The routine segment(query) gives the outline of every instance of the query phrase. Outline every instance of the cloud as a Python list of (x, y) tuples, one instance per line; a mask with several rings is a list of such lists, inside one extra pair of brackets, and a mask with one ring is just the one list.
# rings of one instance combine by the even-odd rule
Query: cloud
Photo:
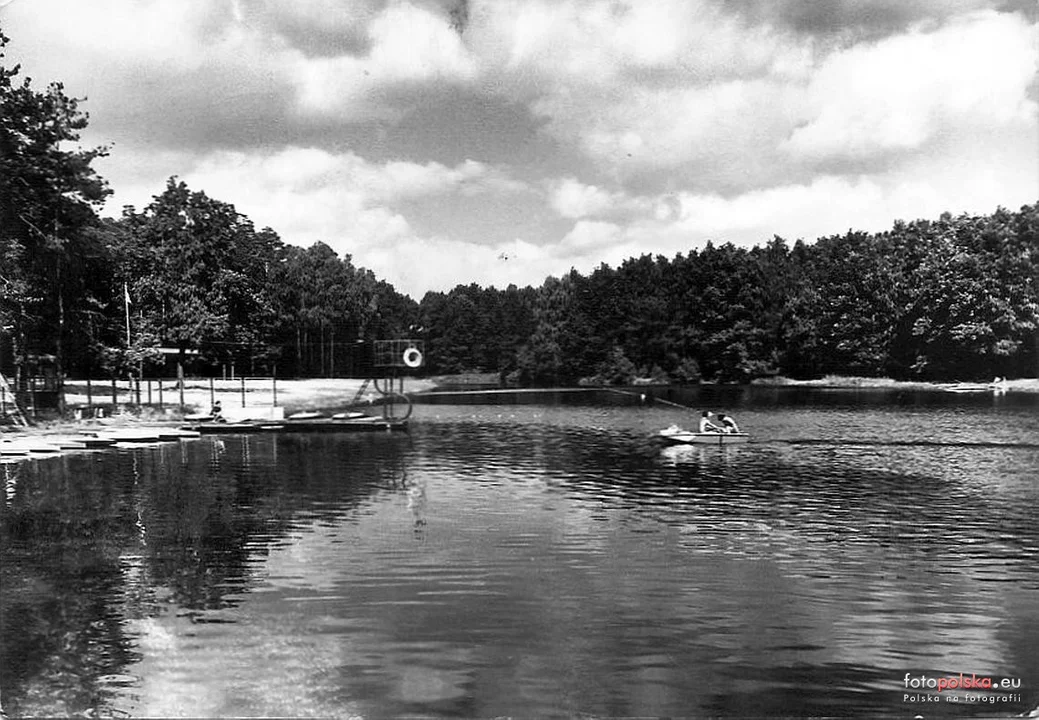
[(260, 27), (307, 57), (333, 57), (343, 55), (361, 56), (370, 51), (370, 40), (366, 27), (380, 12), (386, 4), (380, 0), (353, 0), (345, 3), (338, 0), (297, 0), (287, 3), (276, 0), (235, 0), (236, 19), (241, 22)]
[(1034, 77), (1037, 58), (1033, 28), (1018, 17), (989, 12), (961, 18), (932, 32), (917, 31), (839, 52), (826, 59), (807, 87), (807, 103), (812, 111), (808, 122), (794, 130), (782, 147), (794, 157), (811, 160), (845, 156), (859, 158), (896, 151), (916, 150), (951, 126), (966, 124), (979, 127), (1003, 125), (1035, 117), (1035, 103), (1026, 96)]
[[(213, 152), (196, 161), (184, 178), (193, 189), (200, 189), (217, 198), (242, 206), (254, 200), (258, 214), (268, 216), (282, 211), (280, 206), (269, 202), (272, 195), (291, 196), (293, 205), (320, 205), (316, 198), (330, 199), (329, 193), (350, 208), (369, 208), (394, 205), (408, 199), (457, 192), (472, 194), (518, 190), (525, 187), (498, 170), (476, 161), (467, 161), (451, 168), (435, 162), (421, 164), (404, 161), (372, 163), (353, 153), (334, 154), (317, 148), (288, 147), (275, 153), (247, 153), (235, 151)], [(308, 211), (320, 212), (316, 206)]]
[(1034, 4), (1029, 0), (829, 0), (823, 2), (806, 2), (802, 0), (721, 0), (722, 7), (753, 24), (767, 24), (796, 32), (809, 37), (836, 38), (843, 42), (852, 43), (871, 38), (875, 39), (900, 33), (921, 22), (936, 23), (976, 10), (994, 8), (1027, 12), (1034, 11)]
[[(35, 0), (31, 3), (16, 3), (4, 10), (11, 18), (14, 50), (37, 77), (62, 79), (71, 94), (91, 98), (92, 133), (119, 139), (130, 138), (165, 147), (235, 148), (276, 144), (302, 136), (329, 135), (329, 129), (375, 122), (398, 122), (431, 92), (472, 82), (479, 68), (451, 24), (447, 12), (433, 4), (399, 2), (367, 4), (312, 2), (292, 4), (293, 10), (245, 0), (221, 3), (199, 0), (128, 3), (115, 0), (73, 4), (59, 0)], [(324, 30), (327, 42), (337, 46), (317, 55), (286, 28)]]
[(468, 285), (479, 277), (479, 284), (485, 287), (505, 288), (510, 284), (521, 286), (538, 285), (550, 275), (557, 275), (568, 270), (547, 248), (518, 239), (488, 246), (469, 243), (442, 237), (410, 238), (377, 248), (366, 249), (355, 256), (355, 261), (373, 270), (378, 277), (385, 278), (399, 290), (419, 300), (427, 290), (446, 291), (458, 285)]
[(410, 86), (437, 84), (464, 84), (473, 80), (477, 72), (477, 65), (446, 18), (406, 3), (394, 3), (373, 18), (366, 29), (370, 44), (365, 56), (343, 55), (326, 58), (295, 58), (293, 75), (298, 87), (298, 109), (303, 115), (334, 116), (340, 121), (347, 119), (355, 121), (373, 118), (398, 120), (409, 105), (403, 98)]
[(1018, 206), (1039, 197), (1034, 7), (1019, 0), (501, 0), (469, 2), (464, 33), (451, 23), (455, 0), (301, 0), (289, 4), (267, 0), (90, 0), (20, 0), (2, 9), (9, 54), (39, 82), (60, 78), (91, 115), (85, 143), (114, 143), (112, 154), (96, 164), (116, 192), (110, 209), (127, 202), (143, 207), (173, 174), (300, 245), (323, 240), (412, 294), (463, 282), (537, 284), (546, 276), (648, 253), (683, 253), (709, 240), (753, 245), (778, 235), (809, 240), (848, 229), (884, 230), (895, 220)]
[(573, 178), (566, 178), (553, 183), (550, 202), (553, 208), (563, 217), (576, 219), (592, 215), (598, 215), (614, 207), (617, 201), (617, 195), (609, 193), (593, 185), (586, 185)]

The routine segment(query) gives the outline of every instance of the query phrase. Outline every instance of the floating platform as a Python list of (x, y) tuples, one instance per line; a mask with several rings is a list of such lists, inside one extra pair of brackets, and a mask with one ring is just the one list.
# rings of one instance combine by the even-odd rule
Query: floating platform
[(62, 450), (58, 445), (36, 437), (28, 436), (24, 436), (13, 440), (4, 440), (0, 445), (0, 455), (14, 456), (32, 454), (56, 453)]
[(276, 421), (206, 422), (184, 425), (183, 429), (196, 431), (202, 434), (213, 434), (269, 432), (387, 432), (407, 430), (408, 424), (407, 420), (368, 416), (349, 418), (325, 417), (311, 417)]

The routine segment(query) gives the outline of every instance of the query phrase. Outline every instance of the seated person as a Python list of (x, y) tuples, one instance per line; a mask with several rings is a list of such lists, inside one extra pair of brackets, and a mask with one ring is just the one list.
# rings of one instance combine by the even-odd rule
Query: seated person
[(221, 403), (218, 399), (213, 405), (211, 410), (212, 422), (226, 422), (226, 418), (223, 417), (222, 412), (222, 408)]
[(703, 411), (699, 423), (699, 433), (712, 432), (722, 432), (722, 428), (714, 424), (710, 419), (712, 414), (708, 411)]
[(724, 414), (718, 414), (718, 421), (722, 424), (723, 432), (730, 433), (739, 433), (740, 431), (738, 425), (732, 417)]

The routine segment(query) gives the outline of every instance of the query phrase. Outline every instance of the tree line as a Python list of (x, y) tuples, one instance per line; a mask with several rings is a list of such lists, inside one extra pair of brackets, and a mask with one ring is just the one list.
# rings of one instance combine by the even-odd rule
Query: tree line
[(427, 294), (421, 303), (422, 323), (429, 329), (431, 364), (440, 372), (491, 371), (518, 385), (627, 384), (640, 379), (657, 382), (744, 381), (779, 375), (802, 379), (837, 374), (928, 380), (1036, 376), (1039, 362), (1039, 203), (1011, 212), (1001, 208), (986, 216), (944, 214), (935, 221), (896, 222), (890, 231), (873, 234), (855, 231), (791, 245), (779, 236), (754, 249), (714, 244), (672, 258), (644, 255), (614, 267), (603, 265), (586, 276), (574, 271), (532, 289), (484, 290), (470, 284), (444, 294)]
[(887, 233), (856, 232), (791, 244), (778, 237), (754, 249), (714, 244), (671, 258), (646, 255), (583, 275), (575, 270), (535, 288), (460, 286), (448, 292), (429, 292), (418, 303), (319, 241), (307, 248), (285, 244), (271, 228), (258, 229), (232, 206), (172, 178), (146, 208), (126, 207), (117, 219), (98, 215), (111, 189), (91, 166), (108, 148), (70, 149), (89, 120), (57, 82), (38, 92), (14, 67), (0, 66), (0, 364), (28, 367), (33, 357), (50, 356), (60, 375), (149, 373), (171, 355), (197, 357), (204, 373), (235, 364), (241, 373), (315, 377), (365, 374), (360, 348), (369, 340), (414, 337), (425, 342), (428, 373), (494, 373), (504, 384), (565, 385), (584, 383), (743, 381), (775, 375), (805, 378), (831, 373), (935, 380), (1036, 375), (1039, 362), (1039, 203), (1011, 211), (895, 223)]

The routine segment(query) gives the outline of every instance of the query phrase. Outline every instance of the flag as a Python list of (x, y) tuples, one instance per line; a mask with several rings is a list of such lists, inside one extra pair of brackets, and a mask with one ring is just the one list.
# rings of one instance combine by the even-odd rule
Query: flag
[(128, 285), (124, 281), (124, 300), (126, 305), (129, 306), (131, 302), (128, 290)]

